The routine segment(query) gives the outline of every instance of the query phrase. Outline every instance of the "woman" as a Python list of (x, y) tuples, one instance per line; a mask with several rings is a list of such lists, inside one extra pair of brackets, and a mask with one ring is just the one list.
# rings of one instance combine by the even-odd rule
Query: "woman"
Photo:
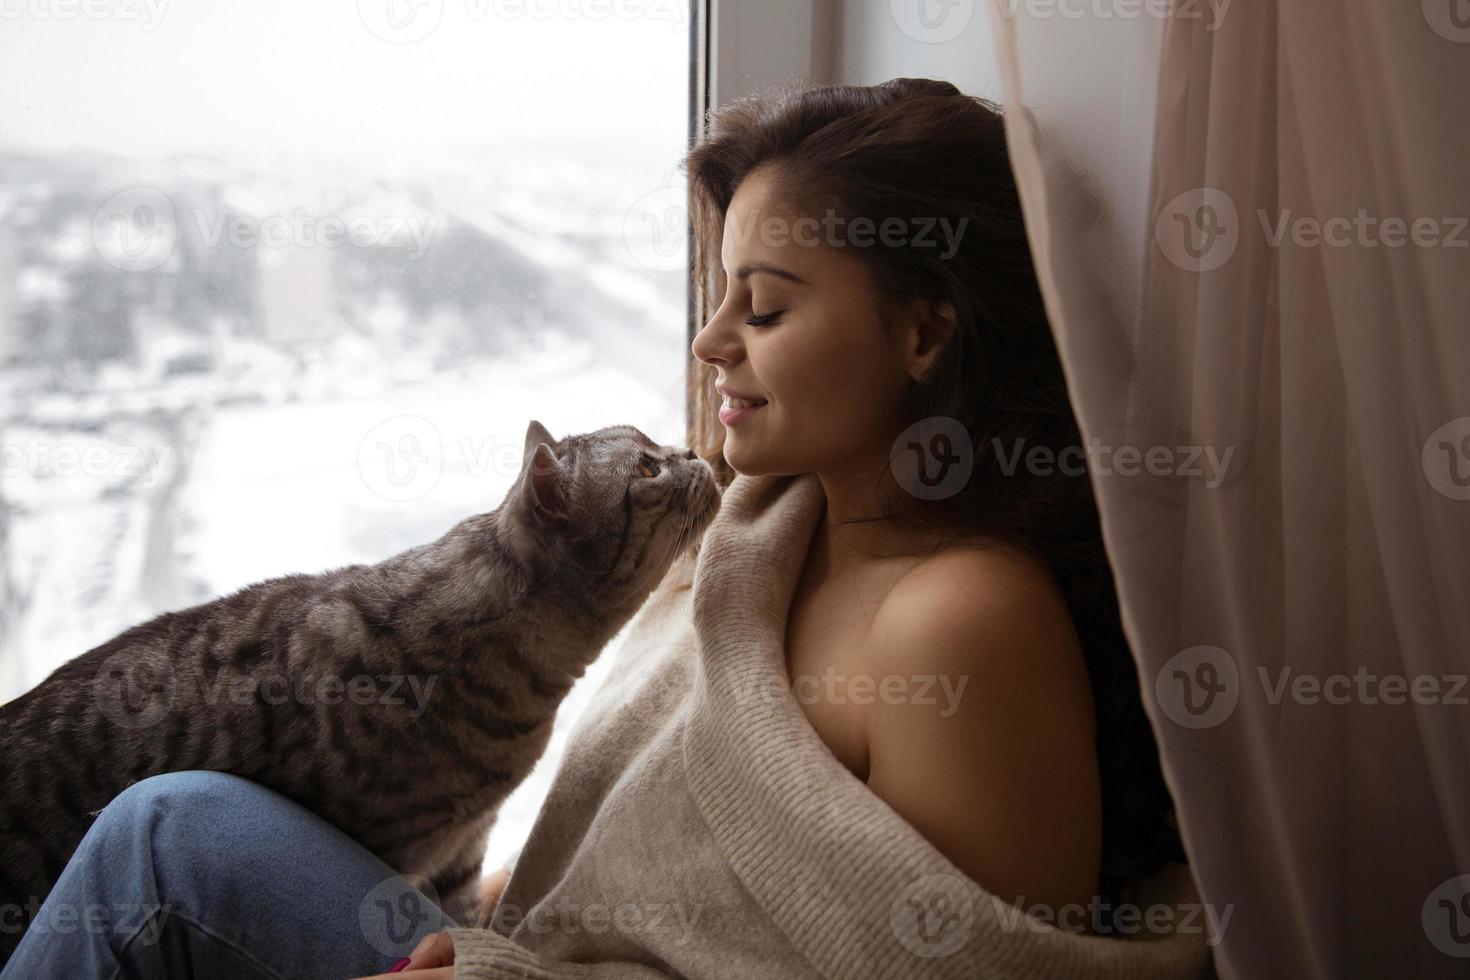
[[(679, 563), (630, 631), (615, 684), (588, 709), (513, 875), (493, 878), (494, 930), (458, 928), (319, 819), (240, 779), (196, 772), (143, 781), (106, 808), (57, 888), (64, 901), (111, 900), (145, 882), (149, 900), (206, 892), (212, 920), (182, 923), (138, 956), (139, 971), (207, 961), (216, 975), (344, 975), (386, 969), (362, 943), (376, 902), (414, 904), (413, 955), (393, 968), (419, 978), (486, 977), (525, 968), (547, 976), (962, 975), (984, 961), (1020, 974), (1197, 975), (1203, 949), (1195, 940), (1136, 954), (1105, 912), (1067, 921), (1063, 909), (1109, 909), (1182, 856), (1116, 604), (1087, 474), (1056, 460), (1081, 442), (1035, 279), (998, 113), (941, 81), (898, 79), (876, 87), (797, 87), (725, 106), (686, 163), (708, 319), (693, 342), (691, 443), (731, 487), (697, 559)], [(599, 898), (616, 914), (656, 893), (697, 914), (680, 938), (631, 922), (598, 932), (586, 923)], [(1006, 918), (976, 899), (1017, 906), (1060, 928), (1043, 936), (1001, 936)], [(244, 814), (216, 856), (208, 846), (223, 811)], [(576, 921), (534, 928), (535, 913), (571, 907)], [(762, 701), (748, 687), (778, 674), (789, 690)], [(66, 967), (84, 973), (112, 954), (105, 950)], [(762, 655), (785, 661), (762, 675)]]

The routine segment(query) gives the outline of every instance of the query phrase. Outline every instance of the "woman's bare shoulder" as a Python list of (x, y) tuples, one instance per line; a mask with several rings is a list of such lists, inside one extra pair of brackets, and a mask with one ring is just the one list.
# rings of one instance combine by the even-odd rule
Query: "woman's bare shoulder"
[(1040, 557), (1011, 544), (952, 546), (917, 562), (899, 578), (880, 606), (873, 625), (904, 633), (983, 629), (986, 633), (1000, 627), (1037, 629), (1066, 648), (1071, 622), (1065, 598), (1053, 573)]
[(918, 563), (894, 586), (877, 613), (866, 654), (880, 681), (911, 696), (874, 703), (869, 724), (869, 787), (982, 886), (1007, 898), (1025, 895), (1043, 902), (1085, 901), (1094, 887), (1100, 848), (1100, 788), (1095, 756), (1093, 712), (1085, 662), (1063, 595), (1045, 563), (1016, 548), (952, 548)]

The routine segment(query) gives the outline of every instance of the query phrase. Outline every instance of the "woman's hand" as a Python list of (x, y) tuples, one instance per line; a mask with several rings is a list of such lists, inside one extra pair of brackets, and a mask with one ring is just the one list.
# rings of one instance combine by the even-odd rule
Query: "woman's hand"
[[(415, 948), (408, 958), (408, 963), (398, 971), (353, 980), (383, 980), (395, 976), (407, 976), (416, 980), (453, 980), (454, 947), (449, 934), (443, 931), (426, 935)], [(488, 876), (483, 880), (480, 922), (487, 922), (507, 883), (511, 873), (509, 868), (501, 868)]]
[(454, 980), (454, 947), (448, 932), (442, 931), (425, 935), (408, 958), (409, 962), (400, 970), (361, 978), (353, 978), (353, 980), (387, 980), (394, 977), (408, 977), (414, 980)]

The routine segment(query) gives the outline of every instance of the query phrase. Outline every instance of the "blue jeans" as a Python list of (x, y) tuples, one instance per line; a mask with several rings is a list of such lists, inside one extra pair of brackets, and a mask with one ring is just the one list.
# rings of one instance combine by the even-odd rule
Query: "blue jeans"
[(211, 771), (189, 771), (149, 777), (123, 790), (97, 817), (0, 976), (0, 980), (55, 978), (348, 978), (384, 972), (413, 949), (425, 934), (459, 925), (410, 883), (334, 826), (280, 794), (245, 778)]

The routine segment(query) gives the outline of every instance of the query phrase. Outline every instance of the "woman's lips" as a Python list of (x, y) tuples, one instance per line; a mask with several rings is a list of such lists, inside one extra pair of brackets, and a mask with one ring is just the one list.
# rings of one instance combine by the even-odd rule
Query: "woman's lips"
[(724, 404), (719, 410), (718, 416), (722, 424), (729, 426), (737, 425), (765, 407), (769, 402), (762, 401), (750, 407), (733, 407)]

